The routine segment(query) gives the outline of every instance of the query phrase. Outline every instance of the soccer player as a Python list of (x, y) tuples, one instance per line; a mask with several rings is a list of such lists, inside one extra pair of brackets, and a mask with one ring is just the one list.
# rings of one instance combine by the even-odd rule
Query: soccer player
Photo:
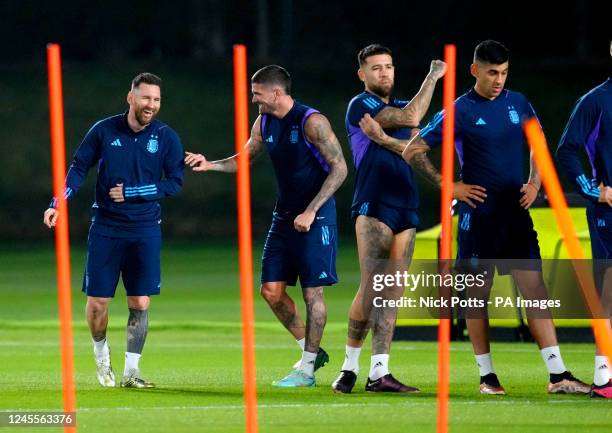
[[(66, 178), (65, 198), (69, 199), (78, 191), (92, 166), (97, 166), (97, 178), (88, 243), (86, 266), (82, 290), (87, 295), (86, 316), (93, 340), (98, 380), (103, 387), (115, 387), (115, 378), (111, 363), (110, 349), (106, 335), (108, 319), (108, 306), (114, 295), (120, 274), (126, 290), (129, 313), (127, 325), (127, 347), (124, 372), (120, 386), (128, 388), (151, 388), (155, 385), (140, 378), (139, 363), (148, 331), (148, 310), (151, 295), (160, 294), (161, 209), (159, 199), (177, 194), (182, 188), (184, 166), (182, 144), (176, 132), (156, 118), (161, 104), (161, 79), (153, 74), (144, 72), (137, 75), (132, 81), (131, 88), (127, 95), (128, 111), (99, 121), (88, 131), (76, 152)], [(44, 214), (44, 223), (51, 229), (60, 217), (54, 198)]]
[[(279, 320), (296, 340), (302, 349), (302, 357), (290, 374), (272, 385), (280, 387), (315, 387), (314, 371), (328, 362), (329, 357), (320, 344), (326, 320), (326, 306), (324, 300), (324, 287), (337, 283), (335, 264), (337, 245), (336, 212), (333, 194), (346, 178), (347, 169), (340, 145), (326, 117), (317, 111), (293, 99), (291, 95), (291, 77), (285, 69), (276, 65), (269, 65), (257, 71), (251, 78), (252, 102), (258, 105), (259, 115), (252, 126), (251, 135), (244, 148), (252, 162), (266, 149), (271, 158), (278, 186), (278, 196), (269, 232), (263, 250), (261, 281), (261, 294)], [(211, 170), (232, 173), (237, 169), (236, 155), (217, 161), (207, 161), (203, 155), (188, 152), (184, 162), (196, 171)], [(299, 315), (297, 307), (286, 291), (287, 286), (294, 286), (299, 278), (306, 307), (306, 326)]]
[[(516, 284), (526, 298), (544, 299), (546, 295), (541, 269), (541, 261), (538, 241), (528, 209), (536, 198), (541, 185), (539, 176), (532, 161), (528, 183), (523, 183), (523, 153), (526, 146), (522, 128), (522, 121), (536, 114), (523, 94), (504, 89), (508, 73), (509, 57), (507, 49), (499, 42), (487, 40), (476, 47), (470, 71), (476, 80), (474, 87), (455, 101), (455, 144), (461, 167), (462, 180), (454, 184), (454, 198), (459, 200), (458, 262), (486, 272), (484, 286), (476, 292), (478, 298), (488, 300), (495, 270), (481, 262), (502, 259), (520, 259), (521, 264), (495, 263), (500, 274), (511, 274)], [(548, 310), (543, 318), (533, 318), (533, 311), (528, 310), (530, 330), (538, 344), (550, 377), (548, 393), (589, 393), (590, 387), (573, 376), (564, 365), (556, 338), (556, 332)], [(489, 322), (481, 309), (467, 310), (467, 325), (480, 375), (480, 393), (485, 394), (505, 394), (493, 367), (489, 341)], [(428, 150), (441, 145), (443, 110), (408, 143), (403, 152), (406, 161), (436, 185), (441, 186), (441, 176), (426, 155)], [(380, 142), (398, 145), (398, 140), (387, 136), (372, 119), (364, 118), (362, 122), (365, 131)]]
[[(608, 78), (605, 82), (591, 90), (579, 99), (570, 117), (560, 141), (557, 151), (557, 159), (569, 178), (576, 186), (579, 193), (589, 201), (586, 212), (590, 235), (594, 270), (598, 289), (603, 291), (602, 298), (611, 294), (612, 288), (612, 264), (610, 260), (612, 256), (612, 79)], [(609, 366), (609, 359), (598, 350), (595, 357), (595, 369), (593, 383), (591, 387), (591, 397), (612, 398), (612, 383)], [(584, 172), (579, 154), (583, 148), (587, 152), (591, 166), (593, 179), (588, 179)], [(609, 308), (609, 299), (603, 305)], [(609, 51), (612, 57), (612, 41)]]
[[(361, 276), (360, 284), (349, 311), (348, 334), (346, 342), (346, 356), (340, 374), (331, 386), (336, 393), (350, 393), (355, 385), (359, 368), (359, 356), (370, 326), (373, 331), (371, 365), (366, 386), (368, 392), (417, 392), (416, 388), (404, 385), (389, 373), (389, 352), (395, 324), (397, 309), (387, 307), (374, 309), (371, 279), (374, 273), (385, 272), (385, 262), (389, 264), (409, 261), (413, 251), (416, 227), (418, 223), (418, 197), (412, 169), (401, 159), (402, 145), (380, 145), (370, 140), (359, 128), (359, 122), (364, 115), (374, 117), (390, 135), (398, 139), (409, 139), (412, 128), (417, 127), (428, 109), (437, 80), (445, 74), (446, 66), (443, 61), (431, 61), (430, 70), (417, 95), (409, 102), (399, 100), (392, 96), (394, 84), (394, 67), (391, 50), (381, 45), (373, 44), (362, 49), (358, 54), (358, 77), (364, 84), (365, 90), (350, 101), (346, 116), (346, 125), (356, 170), (356, 177), (352, 208), (352, 218), (355, 228)], [(388, 300), (398, 299), (403, 293), (403, 287), (387, 287), (384, 294)]]

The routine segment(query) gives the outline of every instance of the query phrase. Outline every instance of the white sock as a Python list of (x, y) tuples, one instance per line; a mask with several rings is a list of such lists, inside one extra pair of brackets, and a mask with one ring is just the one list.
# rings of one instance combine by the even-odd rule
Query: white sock
[(371, 356), (371, 365), (369, 375), (370, 380), (374, 381), (388, 374), (389, 374), (388, 364), (389, 362), (389, 354), (379, 354)]
[(352, 371), (357, 375), (359, 371), (359, 360), (360, 354), (362, 347), (352, 347), (347, 345), (346, 348), (345, 359), (343, 364), (341, 370), (345, 370)]
[(109, 356), (109, 349), (106, 338), (102, 339), (104, 340), (98, 341), (93, 340), (94, 349), (94, 353), (96, 358), (99, 359), (105, 358)]
[(610, 370), (610, 365), (606, 356), (602, 356), (596, 355), (595, 358), (595, 366), (594, 377), (593, 381), (595, 385), (600, 386), (608, 383), (611, 377)]
[(303, 352), (305, 348), (305, 338), (303, 338), (299, 340), (296, 340), (297, 344), (299, 345)]
[(125, 361), (124, 376), (128, 376), (132, 374), (132, 370), (136, 370), (136, 374), (139, 370), (139, 361), (141, 357), (141, 354), (133, 353), (129, 352), (125, 352)]
[(304, 350), (302, 354), (302, 359), (300, 363), (300, 367), (297, 369), (304, 372), (307, 376), (314, 377), (314, 368), (315, 360), (317, 356), (317, 353), (308, 352)]
[(562, 359), (560, 352), (559, 346), (552, 346), (541, 349), (542, 360), (543, 359), (550, 374), (559, 374), (565, 372), (566, 368)]
[(479, 369), (479, 373), (481, 377), (491, 373), (496, 373), (493, 367), (491, 353), (491, 352), (479, 355), (475, 355), (476, 362)]

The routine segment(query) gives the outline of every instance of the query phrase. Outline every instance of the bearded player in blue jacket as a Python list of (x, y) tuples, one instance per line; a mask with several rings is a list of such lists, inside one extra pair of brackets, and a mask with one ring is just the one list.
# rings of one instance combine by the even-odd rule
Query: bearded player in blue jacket
[[(106, 333), (108, 318), (108, 306), (114, 295), (121, 274), (126, 289), (129, 314), (127, 329), (127, 349), (125, 353), (125, 367), (121, 386), (128, 388), (153, 388), (154, 384), (140, 378), (139, 362), (148, 332), (148, 310), (151, 295), (160, 294), (161, 209), (159, 199), (177, 194), (182, 188), (184, 166), (182, 144), (177, 134), (167, 125), (155, 119), (161, 104), (161, 79), (152, 73), (141, 73), (134, 78), (127, 96), (129, 111), (99, 121), (89, 130), (76, 152), (66, 178), (64, 197), (69, 199), (80, 189), (91, 167), (97, 166), (97, 178), (88, 243), (87, 261), (82, 290), (87, 294), (86, 316), (93, 340), (98, 382), (105, 387), (115, 387), (115, 380)], [(59, 216), (55, 197), (44, 214), (44, 223), (50, 228), (55, 226)]]

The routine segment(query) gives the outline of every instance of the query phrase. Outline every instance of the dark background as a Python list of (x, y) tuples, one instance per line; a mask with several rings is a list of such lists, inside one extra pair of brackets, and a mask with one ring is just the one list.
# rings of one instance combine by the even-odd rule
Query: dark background
[[(457, 43), (457, 95), (465, 92), (472, 82), (468, 69), (475, 44), (489, 37), (503, 42), (511, 51), (511, 66), (508, 87), (526, 94), (538, 113), (551, 147), (555, 147), (576, 98), (611, 75), (609, 46), (612, 35), (610, 2), (553, 3), (528, 1), (500, 2), (350, 2), (271, 0), (244, 1), (230, 0), (153, 2), (112, 0), (102, 3), (74, 1), (45, 2), (27, 1), (0, 1), (2, 60), (0, 64), (0, 241), (48, 239), (53, 235), (42, 226), (42, 214), (51, 196), (51, 182), (45, 46), (49, 41), (62, 44), (67, 155), (72, 155), (86, 131), (96, 120), (126, 110), (125, 96), (133, 76), (146, 69), (164, 78), (163, 103), (159, 118), (177, 130), (186, 149), (203, 153), (212, 160), (233, 154), (232, 44), (246, 43), (249, 51), (249, 73), (270, 62), (286, 66), (293, 75), (293, 96), (327, 114), (343, 146), (349, 167), (352, 160), (344, 127), (344, 116), (348, 100), (363, 89), (356, 76), (356, 52), (373, 41), (392, 47), (396, 66), (396, 96), (410, 99), (418, 89), (432, 59), (442, 57), (444, 43)], [(188, 174), (182, 194), (163, 203), (166, 237), (198, 240), (235, 236), (235, 178), (221, 173)], [(265, 156), (252, 168), (254, 236), (263, 237), (274, 204), (275, 186), (269, 162)], [(88, 181), (70, 204), (72, 237), (86, 237), (95, 174), (90, 173)], [(439, 193), (419, 179), (422, 195), (422, 229), (438, 223)], [(349, 209), (354, 175), (353, 170), (337, 195), (340, 232), (350, 233)], [(440, 109), (441, 83), (424, 122)]]

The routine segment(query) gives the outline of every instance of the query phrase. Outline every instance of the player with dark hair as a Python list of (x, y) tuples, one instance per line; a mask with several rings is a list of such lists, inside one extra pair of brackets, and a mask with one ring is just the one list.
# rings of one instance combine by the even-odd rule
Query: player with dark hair
[[(592, 256), (596, 282), (602, 298), (605, 312), (610, 315), (610, 297), (612, 293), (612, 137), (612, 79), (608, 78), (605, 82), (594, 88), (581, 97), (576, 104), (561, 138), (557, 151), (557, 160), (580, 194), (589, 201), (586, 213), (591, 241)], [(595, 369), (593, 383), (591, 389), (591, 397), (612, 398), (612, 384), (609, 360), (598, 348), (595, 358)], [(591, 167), (593, 179), (585, 175), (580, 156), (581, 150), (586, 150)], [(609, 51), (612, 57), (612, 41)]]
[[(338, 282), (335, 266), (337, 243), (336, 214), (334, 194), (346, 177), (347, 169), (340, 145), (327, 119), (316, 110), (300, 103), (291, 97), (291, 78), (283, 67), (271, 65), (258, 70), (252, 77), (252, 102), (259, 106), (259, 115), (252, 126), (251, 135), (244, 148), (253, 162), (266, 148), (272, 160), (278, 187), (278, 197), (263, 252), (261, 280), (261, 294), (279, 320), (297, 341), (302, 349), (302, 358), (291, 373), (272, 385), (282, 387), (304, 387), (315, 386), (314, 371), (329, 360), (327, 353), (319, 347), (326, 321), (326, 306), (324, 300), (324, 287)], [(185, 161), (195, 171), (218, 171), (231, 173), (237, 170), (237, 155), (221, 160), (209, 162), (203, 155), (188, 152)], [(299, 276), (307, 314), (305, 326), (292, 299), (286, 292), (287, 286), (294, 286)]]
[[(525, 298), (546, 299), (546, 290), (542, 276), (539, 244), (528, 209), (536, 198), (541, 185), (539, 176), (532, 161), (529, 180), (524, 184), (523, 153), (526, 146), (521, 123), (526, 119), (537, 115), (523, 94), (504, 89), (509, 67), (509, 52), (500, 42), (486, 40), (476, 47), (470, 71), (476, 81), (474, 87), (455, 101), (455, 147), (461, 166), (461, 181), (454, 183), (454, 198), (458, 199), (459, 226), (457, 259), (460, 269), (482, 272), (485, 277), (485, 285), (474, 289), (467, 295), (487, 301), (490, 296), (495, 266), (500, 274), (510, 273)], [(408, 142), (389, 137), (372, 119), (364, 118), (361, 124), (368, 135), (378, 142), (402, 147), (405, 160), (437, 186), (441, 187), (441, 176), (425, 154), (442, 143), (442, 121), (445, 115), (443, 111), (434, 116), (433, 120)], [(577, 379), (565, 368), (558, 345), (554, 325), (547, 310), (536, 318), (532, 316), (533, 310), (528, 309), (529, 327), (539, 347), (550, 376), (548, 393), (589, 393), (589, 386)], [(480, 374), (480, 393), (485, 394), (505, 394), (493, 367), (489, 339), (489, 324), (485, 309), (467, 309), (466, 321)], [(521, 263), (509, 263), (503, 259), (521, 260)]]
[[(373, 273), (380, 271), (384, 263), (405, 262), (411, 259), (418, 220), (418, 195), (412, 170), (401, 158), (402, 146), (380, 145), (370, 140), (359, 128), (359, 122), (364, 115), (373, 117), (396, 139), (409, 139), (412, 128), (416, 128), (428, 109), (437, 80), (445, 74), (446, 64), (436, 60), (431, 63), (430, 70), (418, 93), (409, 103), (392, 97), (395, 71), (391, 50), (379, 44), (372, 44), (362, 49), (358, 54), (358, 76), (365, 86), (364, 91), (352, 99), (348, 106), (345, 122), (356, 170), (356, 177), (352, 208), (352, 217), (355, 227), (361, 276), (360, 285), (350, 308), (345, 358), (340, 374), (331, 386), (337, 393), (350, 393), (355, 385), (359, 368), (359, 357), (363, 343), (371, 325), (373, 332), (371, 366), (366, 386), (366, 391), (379, 392), (416, 392), (416, 388), (404, 385), (389, 373), (389, 354), (397, 312), (396, 308), (373, 308), (371, 278)], [(400, 287), (386, 288), (385, 297), (391, 300), (400, 298), (404, 289)]]
[[(124, 372), (121, 387), (152, 388), (153, 384), (140, 378), (139, 364), (148, 330), (148, 310), (151, 295), (160, 294), (161, 209), (159, 202), (161, 198), (177, 194), (182, 188), (184, 164), (182, 144), (176, 132), (156, 118), (161, 105), (161, 79), (152, 73), (141, 73), (134, 78), (126, 99), (130, 108), (126, 113), (113, 116), (97, 122), (88, 132), (76, 152), (66, 178), (65, 197), (70, 198), (79, 190), (91, 168), (97, 166), (97, 178), (88, 243), (87, 261), (82, 290), (87, 294), (86, 316), (93, 340), (98, 382), (108, 388), (116, 385), (106, 333), (108, 321), (108, 306), (114, 295), (121, 274), (126, 289), (129, 312)], [(44, 224), (53, 228), (60, 216), (54, 199), (44, 214)]]

